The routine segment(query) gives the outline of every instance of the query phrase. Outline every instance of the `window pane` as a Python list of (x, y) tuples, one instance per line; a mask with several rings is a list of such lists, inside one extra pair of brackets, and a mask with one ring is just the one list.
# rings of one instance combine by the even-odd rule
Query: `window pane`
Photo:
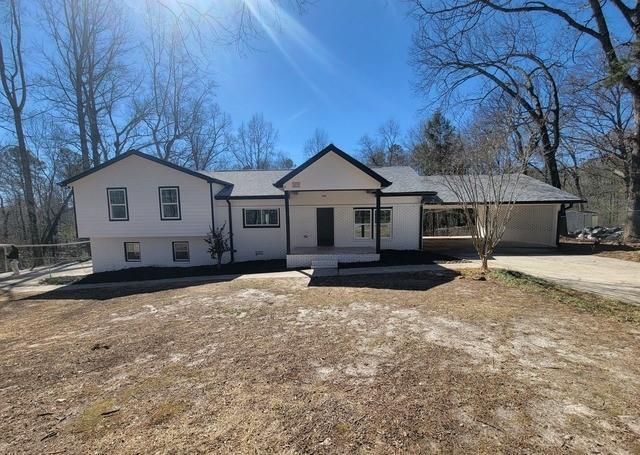
[(369, 224), (357, 224), (354, 229), (354, 233), (356, 238), (371, 238), (371, 225)]
[(178, 201), (178, 193), (177, 189), (173, 188), (169, 188), (171, 189), (161, 189), (161, 194), (162, 202), (165, 203), (177, 203)]
[(140, 244), (137, 242), (125, 242), (126, 261), (140, 261)]
[(178, 205), (176, 204), (169, 204), (167, 205), (163, 205), (163, 217), (166, 218), (175, 218), (179, 217), (178, 209)]
[(109, 200), (111, 204), (125, 204), (125, 191), (123, 190), (109, 190)]
[(380, 212), (380, 222), (383, 223), (390, 223), (391, 221), (391, 209), (381, 209)]
[(251, 210), (247, 209), (246, 211), (245, 209), (245, 221), (246, 225), (257, 225), (258, 223), (258, 219), (259, 211), (257, 210)]
[(174, 256), (174, 260), (179, 261), (189, 261), (189, 249), (188, 242), (173, 242)]
[(389, 224), (381, 224), (380, 229), (380, 237), (383, 238), (390, 238), (391, 236), (391, 225)]
[(262, 224), (271, 225), (277, 225), (278, 223), (278, 214), (276, 209), (267, 209), (262, 211)]
[(122, 205), (117, 205), (115, 206), (111, 206), (111, 215), (112, 219), (123, 219), (127, 217), (126, 208), (126, 206)]
[(371, 211), (369, 210), (355, 210), (355, 223), (370, 223), (371, 217)]

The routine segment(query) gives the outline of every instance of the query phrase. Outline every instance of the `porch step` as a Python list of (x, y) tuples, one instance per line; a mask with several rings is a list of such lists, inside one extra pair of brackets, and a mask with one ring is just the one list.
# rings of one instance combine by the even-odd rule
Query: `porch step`
[(314, 269), (323, 269), (338, 268), (338, 261), (336, 260), (313, 260), (311, 263), (311, 268)]

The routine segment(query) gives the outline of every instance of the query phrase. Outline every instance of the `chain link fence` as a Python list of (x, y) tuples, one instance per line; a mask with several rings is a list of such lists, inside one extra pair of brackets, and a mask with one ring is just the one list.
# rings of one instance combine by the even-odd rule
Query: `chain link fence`
[[(79, 262), (91, 259), (91, 254), (90, 241), (75, 242), (56, 244), (28, 245), (15, 245), (18, 251), (19, 257), (19, 266), (21, 270), (29, 270), (36, 267), (45, 266), (50, 267), (71, 262)], [(0, 266), (3, 272), (10, 271), (10, 259), (7, 257), (11, 250), (12, 244), (0, 244)]]

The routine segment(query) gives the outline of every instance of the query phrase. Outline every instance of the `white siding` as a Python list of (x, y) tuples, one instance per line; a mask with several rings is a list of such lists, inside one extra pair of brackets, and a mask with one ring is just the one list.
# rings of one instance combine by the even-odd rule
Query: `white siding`
[(524, 243), (538, 246), (556, 246), (557, 217), (560, 206), (556, 204), (541, 205), (535, 204), (521, 204), (513, 206), (510, 219), (507, 224), (502, 241)]
[[(375, 239), (357, 239), (354, 235), (354, 208), (375, 208), (375, 195), (360, 191), (343, 191), (339, 192), (320, 192), (292, 194), (290, 199), (291, 221), (291, 247), (312, 247), (317, 245), (316, 207), (334, 207), (334, 239), (336, 247), (342, 247), (375, 246)], [(414, 250), (419, 248), (420, 244), (419, 222), (420, 198), (413, 196), (382, 197), (380, 206), (392, 208), (392, 239), (381, 239), (381, 249)]]
[[(355, 166), (333, 152), (329, 152), (317, 161), (302, 171), (285, 184), (284, 188), (287, 190), (321, 190), (338, 189), (342, 190), (349, 189), (373, 189), (380, 188), (380, 182), (370, 176)], [(299, 182), (298, 188), (293, 186), (293, 182)]]
[[(146, 236), (147, 237), (174, 236), (201, 236), (206, 234), (211, 224), (210, 191), (209, 183), (204, 180), (137, 156), (132, 155), (100, 171), (90, 175), (73, 183), (78, 225), (79, 237), (101, 238)], [(160, 220), (158, 186), (178, 186), (180, 190), (181, 220)], [(129, 221), (109, 221), (107, 195), (106, 189), (110, 187), (127, 187)], [(214, 184), (214, 194), (220, 190), (221, 186)]]
[[(245, 261), (275, 259), (284, 259), (286, 255), (286, 244), (285, 211), (284, 200), (280, 199), (266, 200), (257, 199), (255, 200), (231, 200), (231, 206), (233, 226), (234, 260), (239, 261)], [(258, 228), (243, 228), (243, 208), (277, 208), (280, 212), (280, 226), (276, 228), (272, 227)], [(226, 201), (216, 201), (215, 213), (217, 226), (219, 227), (225, 224), (228, 232), (228, 206)], [(225, 254), (225, 262), (230, 261), (230, 254)]]
[[(136, 267), (158, 266), (171, 267), (184, 267), (215, 264), (207, 251), (208, 245), (203, 241), (204, 236), (199, 237), (131, 237), (109, 238), (92, 238), (91, 243), (93, 266), (94, 272), (99, 272)], [(173, 262), (172, 241), (189, 241), (190, 262)], [(126, 262), (124, 255), (124, 242), (140, 242), (141, 262)]]

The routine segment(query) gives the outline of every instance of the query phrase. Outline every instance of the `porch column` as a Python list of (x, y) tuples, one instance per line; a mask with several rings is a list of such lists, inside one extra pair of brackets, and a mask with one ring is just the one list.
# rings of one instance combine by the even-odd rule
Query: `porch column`
[(286, 252), (288, 256), (291, 252), (290, 241), (290, 219), (289, 196), (289, 192), (285, 191), (285, 219), (286, 241)]
[(379, 254), (381, 249), (380, 234), (380, 229), (381, 221), (380, 217), (381, 201), (381, 194), (380, 190), (376, 190), (376, 200), (375, 223), (375, 231), (376, 249), (376, 253)]

